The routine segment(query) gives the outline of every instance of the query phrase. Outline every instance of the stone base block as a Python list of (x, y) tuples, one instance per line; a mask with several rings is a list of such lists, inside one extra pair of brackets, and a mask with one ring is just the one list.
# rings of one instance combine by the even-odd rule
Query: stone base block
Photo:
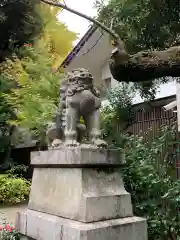
[(85, 168), (34, 168), (31, 190), (28, 208), (32, 210), (38, 211), (58, 216), (83, 222), (91, 222), (111, 219), (128, 217), (133, 216), (131, 200), (130, 194), (125, 190), (121, 175), (118, 171), (118, 169), (113, 169), (113, 171), (107, 172), (103, 169)]
[(33, 174), (29, 203), (28, 207), (29, 209), (83, 222), (92, 222), (133, 216), (131, 200), (130, 194), (125, 190), (123, 181), (121, 175), (120, 170), (124, 162), (124, 155), (120, 152), (116, 150), (111, 150), (81, 146), (77, 147), (65, 147), (63, 146), (58, 149), (54, 150), (34, 152), (32, 154), (31, 164), (35, 167)]
[(147, 240), (147, 231), (146, 220), (138, 217), (133, 217), (118, 219), (102, 221), (93, 223), (82, 223), (77, 221), (66, 219), (43, 213), (31, 210), (27, 210), (26, 212), (17, 214), (16, 225), (17, 230), (24, 236), (29, 237), (26, 239), (45, 240), (107, 240)]
[(31, 238), (23, 235), (21, 237), (20, 235), (20, 240), (35, 240)]
[(125, 162), (125, 157), (123, 153), (117, 150), (112, 150), (96, 148), (93, 147), (85, 144), (86, 145), (81, 145), (78, 147), (69, 147), (61, 146), (60, 148), (46, 151), (31, 152), (31, 164), (37, 167), (49, 166), (50, 167), (54, 166), (58, 166), (62, 168), (65, 167), (65, 168), (70, 167), (70, 168), (75, 167), (79, 167), (106, 166), (111, 167), (116, 166), (121, 166), (126, 163)]

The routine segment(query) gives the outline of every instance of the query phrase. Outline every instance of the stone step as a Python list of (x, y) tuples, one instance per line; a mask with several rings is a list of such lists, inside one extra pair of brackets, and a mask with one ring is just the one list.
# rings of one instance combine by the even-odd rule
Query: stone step
[(21, 212), (17, 214), (16, 227), (17, 229), (22, 235), (21, 239), (26, 240), (34, 239), (37, 240), (100, 240), (147, 240), (147, 231), (146, 220), (138, 217), (133, 217), (102, 221), (93, 223), (84, 223), (54, 216), (49, 214), (39, 212), (30, 210), (25, 211), (27, 212)]

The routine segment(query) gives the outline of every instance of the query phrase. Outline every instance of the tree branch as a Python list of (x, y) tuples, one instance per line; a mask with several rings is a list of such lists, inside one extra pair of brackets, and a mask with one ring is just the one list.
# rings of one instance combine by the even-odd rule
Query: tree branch
[(124, 43), (118, 35), (111, 29), (107, 27), (103, 24), (101, 23), (97, 20), (80, 12), (73, 9), (64, 4), (60, 3), (56, 3), (48, 0), (39, 0), (42, 2), (49, 5), (62, 8), (68, 11), (85, 19), (93, 23), (97, 26), (99, 27), (113, 37), (115, 41), (115, 44), (119, 50), (119, 51), (124, 53), (124, 55), (128, 55), (126, 50), (125, 47)]
[(83, 18), (93, 23), (111, 35), (114, 39), (119, 40), (119, 36), (114, 32), (110, 29), (101, 23), (97, 20), (80, 12), (73, 9), (64, 4), (60, 3), (56, 3), (46, 0), (40, 0), (41, 2), (54, 6), (62, 8), (66, 10)]
[(109, 61), (110, 69), (113, 76), (117, 81), (132, 82), (148, 81), (156, 78), (160, 78), (165, 76), (178, 77), (180, 76), (180, 47), (172, 47), (164, 51), (140, 52), (129, 56), (129, 59), (125, 61), (121, 58), (121, 54), (117, 51), (113, 53)]

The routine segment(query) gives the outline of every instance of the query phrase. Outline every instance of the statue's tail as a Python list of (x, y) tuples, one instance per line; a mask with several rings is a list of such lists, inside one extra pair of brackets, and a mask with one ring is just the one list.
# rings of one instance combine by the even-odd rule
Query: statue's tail
[(57, 139), (62, 140), (63, 140), (64, 136), (64, 132), (66, 120), (65, 118), (66, 110), (66, 106), (65, 102), (66, 96), (65, 97), (66, 92), (67, 84), (64, 80), (61, 84), (60, 91), (60, 98), (59, 105), (57, 111), (55, 115), (55, 117), (52, 122), (52, 123), (49, 124), (46, 134), (47, 135), (48, 145), (50, 145), (51, 146), (53, 141)]
[(57, 125), (60, 125), (64, 131), (66, 124), (66, 92), (68, 85), (67, 87), (67, 82), (66, 80), (61, 83), (60, 92), (60, 96), (59, 109), (58, 107), (59, 113), (59, 124)]

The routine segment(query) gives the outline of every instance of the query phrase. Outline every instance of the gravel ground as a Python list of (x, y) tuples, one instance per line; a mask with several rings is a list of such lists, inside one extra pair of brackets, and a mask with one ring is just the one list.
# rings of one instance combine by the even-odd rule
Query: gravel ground
[(0, 223), (3, 223), (4, 221), (10, 223), (14, 225), (15, 223), (16, 214), (18, 211), (22, 211), (26, 210), (27, 206), (27, 203), (22, 203), (24, 204), (19, 204), (12, 206), (5, 206), (1, 207), (0, 205)]

